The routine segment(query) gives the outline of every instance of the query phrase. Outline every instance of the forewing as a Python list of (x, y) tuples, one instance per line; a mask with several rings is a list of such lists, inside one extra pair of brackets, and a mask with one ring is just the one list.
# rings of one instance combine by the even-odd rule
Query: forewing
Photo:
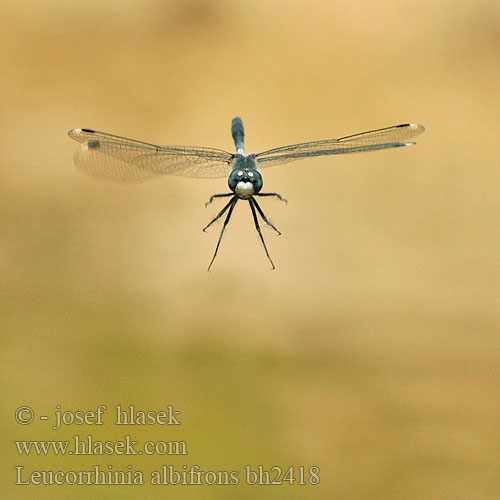
[(232, 155), (224, 151), (209, 148), (177, 146), (160, 146), (87, 129), (76, 129), (67, 133), (71, 138), (81, 143), (81, 147), (75, 152), (74, 159), (75, 165), (91, 175), (124, 182), (136, 182), (156, 176), (169, 174), (188, 177), (205, 178), (221, 178), (227, 175)]
[(277, 148), (260, 153), (256, 155), (259, 165), (263, 168), (309, 157), (354, 153), (408, 146), (415, 144), (414, 142), (407, 142), (407, 140), (421, 133), (425, 130), (423, 126), (415, 124), (404, 124), (395, 126), (384, 128), (348, 136), (337, 139), (330, 139), (303, 143)]

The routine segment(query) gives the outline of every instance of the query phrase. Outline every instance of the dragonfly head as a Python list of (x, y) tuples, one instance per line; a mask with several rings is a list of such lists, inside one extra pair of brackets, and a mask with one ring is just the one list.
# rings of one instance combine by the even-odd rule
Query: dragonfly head
[(263, 181), (260, 172), (254, 169), (239, 168), (232, 171), (229, 177), (228, 182), (229, 188), (242, 199), (247, 199), (261, 190), (263, 185)]

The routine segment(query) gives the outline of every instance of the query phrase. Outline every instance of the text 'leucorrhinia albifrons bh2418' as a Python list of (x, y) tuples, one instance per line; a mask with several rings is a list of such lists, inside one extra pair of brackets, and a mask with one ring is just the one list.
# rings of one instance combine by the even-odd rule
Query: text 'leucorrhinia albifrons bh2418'
[(278, 193), (262, 193), (263, 181), (261, 169), (297, 160), (313, 157), (371, 151), (408, 146), (416, 144), (407, 140), (424, 131), (424, 127), (416, 124), (403, 124), (352, 135), (337, 139), (331, 139), (308, 142), (276, 148), (256, 154), (246, 154), (244, 150), (244, 130), (242, 120), (237, 117), (232, 120), (232, 135), (236, 148), (235, 153), (204, 147), (160, 146), (96, 131), (89, 129), (77, 129), (69, 131), (69, 136), (83, 145), (75, 152), (74, 161), (78, 167), (93, 175), (126, 182), (138, 181), (155, 176), (169, 174), (195, 178), (220, 178), (228, 176), (229, 193), (213, 195), (206, 204), (210, 204), (215, 198), (230, 197), (229, 201), (209, 224), (203, 229), (204, 231), (225, 214), (226, 215), (214, 254), (208, 268), (210, 270), (218, 251), (225, 230), (238, 200), (245, 200), (249, 203), (256, 228), (273, 270), (275, 268), (266, 246), (259, 223), (258, 216), (277, 233), (281, 234), (266, 216), (257, 201), (256, 197), (273, 197), (286, 202)]

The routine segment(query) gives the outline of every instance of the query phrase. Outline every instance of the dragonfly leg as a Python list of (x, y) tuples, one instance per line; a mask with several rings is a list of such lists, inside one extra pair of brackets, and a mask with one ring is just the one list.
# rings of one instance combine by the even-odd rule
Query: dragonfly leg
[(257, 193), (253, 196), (262, 196), (267, 197), (272, 196), (277, 198), (281, 201), (285, 202), (286, 205), (287, 203), (287, 199), (285, 199), (280, 195), (277, 193)]
[(255, 207), (259, 213), (266, 224), (268, 225), (277, 232), (278, 235), (281, 235), (281, 232), (269, 221), (264, 213), (255, 199), (252, 200), (252, 201), (255, 206)]
[(235, 193), (229, 192), (231, 193), (218, 194), (212, 195), (209, 200), (209, 201), (205, 203), (205, 207), (212, 203), (215, 198), (226, 197), (231, 196)]
[(218, 251), (222, 238), (224, 232), (232, 214), (234, 208), (238, 200), (239, 199), (235, 196), (226, 206), (221, 213), (217, 218), (229, 207), (229, 211), (224, 222), (223, 228), (220, 233), (216, 248), (212, 259), (208, 267), (208, 271), (210, 271), (212, 265), (217, 255)]
[(265, 243), (258, 221), (257, 216), (254, 205), (255, 201), (251, 198), (248, 200), (250, 205), (255, 225), (257, 231), (259, 235), (267, 256), (272, 266), (272, 270), (274, 270), (275, 266), (270, 256)]
[(210, 221), (208, 225), (203, 228), (203, 232), (207, 232), (205, 231), (224, 214), (230, 206), (236, 197), (233, 198), (233, 199), (229, 201), (217, 215), (212, 221)]

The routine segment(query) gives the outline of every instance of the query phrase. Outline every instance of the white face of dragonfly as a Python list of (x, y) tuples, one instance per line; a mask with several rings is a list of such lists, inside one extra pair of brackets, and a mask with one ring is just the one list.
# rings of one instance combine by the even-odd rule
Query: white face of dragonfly
[[(240, 180), (237, 184), (235, 189), (235, 193), (243, 197), (248, 197), (254, 195), (254, 189), (253, 185), (251, 181), (246, 181)], [(244, 175), (244, 172), (239, 170), (237, 174), (242, 179)], [(253, 172), (248, 172), (248, 177), (251, 178), (254, 176)]]
[(249, 198), (260, 191), (263, 183), (261, 174), (257, 170), (241, 169), (236, 169), (231, 174), (228, 180), (229, 186), (234, 193), (241, 198), (245, 199)]
[(247, 182), (239, 181), (237, 185), (235, 191), (235, 193), (242, 197), (249, 197), (253, 195), (254, 194), (254, 190), (253, 186), (251, 182)]

